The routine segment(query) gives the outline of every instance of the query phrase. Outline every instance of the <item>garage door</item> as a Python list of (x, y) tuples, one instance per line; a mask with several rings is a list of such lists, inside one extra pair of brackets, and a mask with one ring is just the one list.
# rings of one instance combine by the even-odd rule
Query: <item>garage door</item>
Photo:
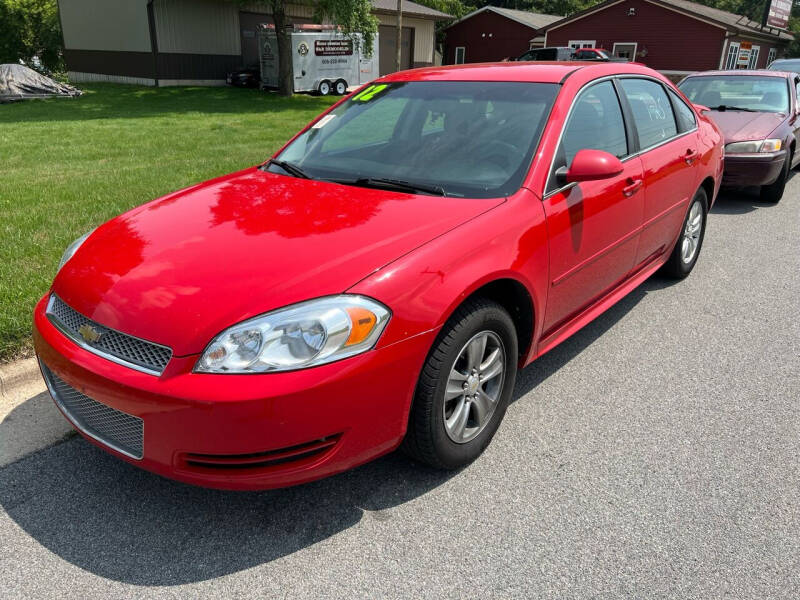
[[(397, 30), (396, 26), (391, 26), (381, 25), (379, 28), (379, 65), (380, 75), (384, 75), (396, 71), (396, 44)], [(402, 32), (401, 70), (412, 68), (413, 62), (413, 28), (409, 27), (403, 27)]]

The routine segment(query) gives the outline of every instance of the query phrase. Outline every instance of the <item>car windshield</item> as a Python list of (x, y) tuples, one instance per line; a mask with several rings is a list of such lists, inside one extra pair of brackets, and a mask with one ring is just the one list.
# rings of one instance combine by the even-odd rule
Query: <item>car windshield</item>
[(791, 72), (800, 73), (800, 59), (794, 60), (786, 60), (780, 59), (773, 62), (768, 68), (769, 70)]
[(787, 113), (789, 108), (788, 84), (784, 78), (779, 76), (729, 75), (689, 76), (678, 85), (681, 90), (692, 102), (714, 109), (733, 110), (740, 109), (763, 112)]
[(288, 173), (279, 163), (301, 169), (291, 175), (376, 187), (375, 180), (381, 180), (385, 186), (387, 180), (425, 192), (425, 188), (437, 189), (450, 196), (477, 197), (505, 196), (519, 189), (559, 88), (556, 84), (510, 82), (448, 82), (403, 82), (371, 85), (331, 111), (291, 143), (268, 168), (273, 172)]

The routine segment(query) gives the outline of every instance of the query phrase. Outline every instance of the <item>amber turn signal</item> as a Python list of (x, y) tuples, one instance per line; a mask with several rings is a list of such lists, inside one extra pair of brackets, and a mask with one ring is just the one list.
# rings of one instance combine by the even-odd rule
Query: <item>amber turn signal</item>
[(349, 336), (344, 345), (348, 346), (360, 343), (367, 338), (377, 322), (377, 316), (369, 310), (362, 307), (350, 307), (345, 309), (351, 320), (351, 331)]

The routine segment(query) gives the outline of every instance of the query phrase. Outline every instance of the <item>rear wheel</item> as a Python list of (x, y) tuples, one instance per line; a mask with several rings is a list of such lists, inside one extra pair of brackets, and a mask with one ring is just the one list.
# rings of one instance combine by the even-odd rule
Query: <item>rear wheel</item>
[(787, 154), (786, 160), (779, 176), (772, 184), (761, 186), (760, 195), (761, 200), (766, 202), (777, 203), (780, 201), (784, 193), (786, 182), (787, 182), (791, 166), (792, 158), (792, 154)]
[(447, 323), (438, 337), (420, 375), (409, 420), (408, 430), (402, 449), (413, 458), (437, 468), (454, 469), (464, 466), (479, 456), (490, 442), (505, 414), (514, 386), (517, 364), (517, 340), (515, 326), (509, 314), (497, 303), (483, 299), (473, 299), (461, 306)]
[(318, 88), (318, 94), (322, 96), (328, 96), (331, 92), (331, 85), (329, 81), (324, 80), (319, 83)]
[(685, 278), (692, 270), (698, 258), (703, 242), (706, 224), (708, 203), (706, 191), (701, 188), (694, 197), (690, 205), (678, 239), (668, 260), (661, 270), (667, 275), (679, 279)]
[(342, 79), (338, 79), (334, 84), (334, 90), (335, 94), (340, 95), (344, 95), (347, 91), (347, 82)]

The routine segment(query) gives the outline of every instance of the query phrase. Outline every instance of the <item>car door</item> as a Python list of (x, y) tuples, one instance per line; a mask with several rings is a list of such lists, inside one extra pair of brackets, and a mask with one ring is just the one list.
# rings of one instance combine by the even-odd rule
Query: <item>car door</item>
[[(790, 81), (790, 86), (793, 90), (791, 94), (792, 98), (791, 103), (791, 109), (792, 113), (790, 117), (789, 122), (795, 142), (795, 147), (797, 147), (797, 142), (800, 137), (800, 76), (795, 75)], [(792, 167), (796, 166), (800, 161), (800, 152), (795, 152)]]
[[(630, 142), (618, 96), (612, 79), (605, 79), (583, 88), (572, 105), (551, 169), (543, 201), (547, 222), (550, 253), (550, 287), (545, 311), (544, 328), (545, 335), (568, 321), (626, 277), (633, 266), (643, 214), (642, 171), (640, 160), (634, 156), (635, 148)], [(623, 160), (624, 171), (616, 177), (560, 186), (555, 172), (562, 167), (568, 167), (580, 149), (603, 150)]]
[(697, 127), (693, 111), (675, 94), (671, 99), (665, 85), (653, 79), (635, 78), (625, 78), (619, 80), (624, 102), (628, 103), (631, 117), (637, 136), (645, 183), (643, 195), (644, 207), (644, 217), (639, 246), (636, 257), (636, 266), (644, 265), (671, 248), (682, 225), (689, 202), (699, 184), (694, 164), (698, 157)]

